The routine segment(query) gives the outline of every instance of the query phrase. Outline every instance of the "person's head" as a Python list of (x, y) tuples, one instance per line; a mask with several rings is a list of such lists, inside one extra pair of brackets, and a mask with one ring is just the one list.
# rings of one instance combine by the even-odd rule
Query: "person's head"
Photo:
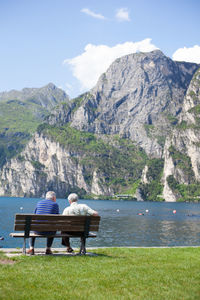
[(56, 201), (56, 193), (53, 191), (48, 191), (46, 194), (46, 199), (50, 199), (51, 200)]
[(76, 193), (72, 193), (68, 196), (68, 200), (70, 204), (74, 202), (77, 202), (78, 200), (78, 195)]

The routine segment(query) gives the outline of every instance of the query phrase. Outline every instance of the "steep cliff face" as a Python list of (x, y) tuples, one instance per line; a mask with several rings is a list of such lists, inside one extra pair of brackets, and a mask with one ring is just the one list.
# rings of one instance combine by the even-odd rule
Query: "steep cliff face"
[(28, 144), (23, 152), (17, 157), (8, 162), (3, 168), (0, 174), (1, 179), (0, 186), (0, 195), (19, 196), (33, 196), (40, 197), (48, 190), (55, 190), (58, 197), (65, 197), (71, 188), (78, 187), (80, 191), (83, 190), (88, 193), (93, 193), (97, 195), (112, 194), (112, 190), (99, 184), (100, 173), (95, 170), (93, 174), (91, 174), (92, 181), (90, 185), (87, 182), (86, 177), (86, 173), (83, 166), (76, 157), (79, 157), (79, 153), (63, 147), (58, 143), (47, 137), (37, 133), (34, 137)]
[(158, 157), (162, 157), (163, 142), (166, 136), (170, 131), (175, 118), (180, 113), (184, 97), (190, 81), (198, 66), (195, 64), (175, 62), (168, 58), (160, 51), (158, 50), (148, 53), (139, 53), (128, 55), (116, 60), (100, 78), (95, 88), (91, 90), (89, 94), (85, 95), (79, 107), (75, 111), (71, 120), (71, 125), (77, 129), (102, 134), (120, 134), (120, 136), (129, 138), (145, 149), (148, 154)]
[(164, 188), (163, 195), (166, 201), (175, 201), (180, 198), (188, 197), (193, 199), (199, 195), (198, 184), (200, 180), (200, 104), (200, 69), (198, 69), (192, 79), (183, 103), (183, 109), (180, 115), (179, 123), (173, 131), (171, 136), (167, 138), (164, 151), (164, 155), (165, 161), (163, 178)]
[(87, 193), (94, 196), (103, 195), (111, 196), (116, 193), (120, 193), (123, 189), (127, 189), (131, 188), (133, 183), (140, 178), (146, 157), (143, 151), (137, 149), (131, 142), (114, 137), (110, 139), (106, 136), (102, 139), (92, 134), (80, 132), (69, 127), (53, 127), (46, 124), (40, 133), (38, 132), (27, 145), (24, 151), (17, 156), (6, 163), (0, 172), (0, 195), (19, 196), (33, 196), (40, 197), (48, 190), (55, 190), (58, 196), (63, 197), (72, 191), (77, 192), (82, 196)]

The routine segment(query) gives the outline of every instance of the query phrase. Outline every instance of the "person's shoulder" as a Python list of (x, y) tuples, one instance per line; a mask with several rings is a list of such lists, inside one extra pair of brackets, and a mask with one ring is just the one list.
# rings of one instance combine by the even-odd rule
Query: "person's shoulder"
[(66, 207), (63, 211), (63, 214), (67, 214), (68, 210), (69, 212), (70, 207)]
[(67, 208), (66, 206), (64, 210), (69, 210), (70, 208), (70, 206), (67, 206)]
[(86, 204), (82, 204), (81, 203), (82, 207), (87, 208), (91, 208)]
[(82, 203), (79, 203), (77, 204), (79, 209), (86, 210), (88, 207), (86, 204)]
[(88, 213), (89, 211), (91, 215), (93, 211), (87, 204), (80, 204), (82, 209)]
[(44, 201), (47, 199), (42, 199), (38, 201), (37, 204), (38, 205), (40, 205), (46, 202)]
[(78, 203), (79, 206), (86, 207), (87, 205), (83, 203)]
[(94, 215), (92, 214), (96, 211), (94, 210), (86, 204), (84, 204), (83, 209), (90, 215)]
[(40, 203), (46, 203), (50, 201), (50, 199), (42, 198), (44, 199), (41, 199), (37, 202)]

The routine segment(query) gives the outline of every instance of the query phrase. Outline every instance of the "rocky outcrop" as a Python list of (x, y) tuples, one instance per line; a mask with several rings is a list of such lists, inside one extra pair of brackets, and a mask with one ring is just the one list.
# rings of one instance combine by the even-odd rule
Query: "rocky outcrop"
[(195, 74), (192, 79), (183, 103), (183, 109), (180, 115), (179, 123), (173, 131), (171, 136), (167, 138), (164, 151), (165, 164), (164, 165), (163, 181), (164, 185), (163, 195), (166, 201), (175, 201), (181, 197), (181, 193), (178, 189), (178, 184), (188, 185), (200, 182), (200, 130), (199, 132), (200, 124), (200, 68)]

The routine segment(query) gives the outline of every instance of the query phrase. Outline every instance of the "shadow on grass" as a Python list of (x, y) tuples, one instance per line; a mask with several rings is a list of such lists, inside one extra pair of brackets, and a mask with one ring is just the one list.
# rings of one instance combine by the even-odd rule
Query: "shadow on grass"
[[(101, 257), (114, 258), (114, 256), (112, 256), (104, 254), (94, 253), (88, 252), (84, 255), (85, 254), (73, 253), (54, 253), (51, 255), (47, 255), (44, 253), (35, 253), (34, 257), (35, 256), (39, 256), (42, 257), (40, 256), (49, 257), (88, 257), (92, 258)], [(28, 254), (27, 257), (29, 256)]]

